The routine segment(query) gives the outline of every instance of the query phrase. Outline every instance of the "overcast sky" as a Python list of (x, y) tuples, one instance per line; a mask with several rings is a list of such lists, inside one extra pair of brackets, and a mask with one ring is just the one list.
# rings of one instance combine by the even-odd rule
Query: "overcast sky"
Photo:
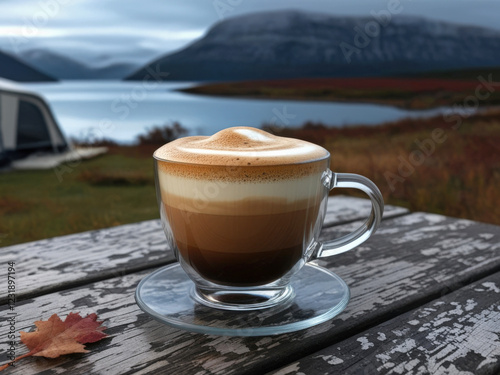
[[(175, 50), (202, 36), (209, 27), (221, 19), (241, 14), (259, 11), (283, 9), (300, 9), (338, 15), (349, 15), (370, 16), (370, 12), (387, 9), (389, 0), (174, 0), (1, 0), (0, 5), (0, 49), (12, 52), (41, 48), (48, 48), (89, 64), (105, 64), (115, 61), (129, 61), (142, 64), (158, 56)], [(400, 0), (404, 15), (418, 15), (451, 22), (476, 25), (500, 29), (500, 1), (474, 0)]]

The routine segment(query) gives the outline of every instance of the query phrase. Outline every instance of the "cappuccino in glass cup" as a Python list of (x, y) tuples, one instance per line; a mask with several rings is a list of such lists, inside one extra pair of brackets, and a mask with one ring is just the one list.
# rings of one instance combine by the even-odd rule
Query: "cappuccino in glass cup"
[[(182, 268), (194, 283), (191, 296), (198, 302), (211, 307), (229, 310), (250, 310), (271, 307), (293, 298), (293, 290), (290, 286), (290, 279), (312, 258), (333, 255), (349, 250), (368, 239), (380, 222), (383, 210), (383, 202), (380, 192), (371, 181), (359, 175), (334, 173), (329, 170), (330, 154), (323, 147), (301, 140), (275, 136), (259, 129), (244, 127), (236, 127), (223, 130), (210, 137), (202, 136), (185, 137), (166, 144), (154, 152), (157, 195), (162, 223), (168, 242)], [(365, 191), (372, 200), (372, 211), (365, 224), (356, 231), (329, 243), (321, 244), (318, 239), (326, 211), (328, 192), (334, 187), (352, 187)]]

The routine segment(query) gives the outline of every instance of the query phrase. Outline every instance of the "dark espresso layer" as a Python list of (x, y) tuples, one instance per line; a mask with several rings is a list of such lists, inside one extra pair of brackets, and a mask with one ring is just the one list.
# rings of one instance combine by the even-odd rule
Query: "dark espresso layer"
[(178, 246), (184, 258), (188, 260), (189, 264), (203, 277), (208, 280), (221, 285), (244, 286), (251, 286), (268, 284), (278, 279), (287, 273), (298, 261), (302, 255), (302, 244), (287, 248), (268, 251), (264, 252), (244, 253), (232, 252), (224, 253), (211, 251), (178, 242)]
[(312, 238), (314, 225), (318, 215), (319, 203), (315, 201), (313, 205), (300, 209), (281, 212), (270, 204), (269, 213), (253, 215), (217, 215), (191, 212), (165, 205), (166, 213), (178, 248), (184, 260), (202, 276), (208, 280), (221, 285), (246, 286), (260, 285), (272, 282), (283, 276), (300, 260), (304, 248)]

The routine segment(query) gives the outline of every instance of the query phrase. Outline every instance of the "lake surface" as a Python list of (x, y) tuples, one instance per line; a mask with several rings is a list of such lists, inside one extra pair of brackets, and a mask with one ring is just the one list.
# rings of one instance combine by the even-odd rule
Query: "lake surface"
[(443, 112), (444, 109), (417, 111), (403, 110), (392, 107), (372, 104), (297, 101), (283, 100), (239, 99), (201, 96), (177, 92), (176, 89), (192, 86), (192, 82), (151, 84), (151, 87), (145, 87), (142, 82), (102, 81), (65, 81), (56, 83), (42, 83), (25, 85), (30, 89), (43, 94), (48, 100), (63, 131), (67, 136), (90, 140), (97, 138), (110, 138), (124, 142), (131, 142), (146, 129), (154, 125), (161, 125), (177, 121), (192, 134), (210, 135), (224, 128), (235, 126), (248, 126), (259, 127), (264, 123), (270, 123), (276, 126), (300, 126), (307, 121), (321, 122), (330, 126), (346, 126), (362, 124), (374, 125), (407, 117), (426, 117)]

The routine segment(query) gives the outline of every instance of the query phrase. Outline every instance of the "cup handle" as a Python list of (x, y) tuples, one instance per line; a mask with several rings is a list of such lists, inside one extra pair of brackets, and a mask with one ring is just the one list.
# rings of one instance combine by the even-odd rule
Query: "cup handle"
[(379, 225), (381, 220), (384, 208), (384, 204), (382, 194), (374, 183), (370, 180), (360, 175), (347, 173), (334, 173), (329, 170), (323, 176), (323, 182), (325, 186), (331, 190), (334, 188), (352, 188), (361, 190), (367, 194), (371, 200), (372, 206), (371, 213), (365, 222), (356, 230), (351, 233), (336, 239), (323, 243), (313, 256), (316, 258), (327, 257), (345, 252), (358, 246), (364, 242), (375, 232)]

